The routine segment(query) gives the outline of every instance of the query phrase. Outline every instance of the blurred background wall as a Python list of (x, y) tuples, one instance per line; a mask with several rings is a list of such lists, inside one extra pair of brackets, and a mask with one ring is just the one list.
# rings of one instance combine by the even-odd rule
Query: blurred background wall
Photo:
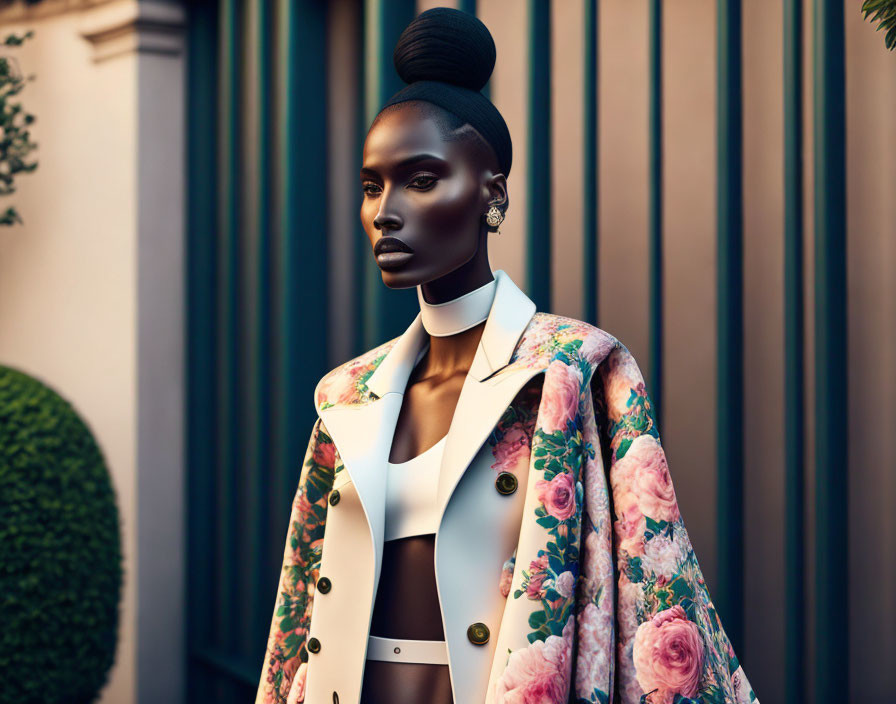
[(107, 704), (177, 701), (183, 676), (184, 564), (183, 369), (184, 117), (184, 9), (177, 3), (151, 2), (48, 0), (39, 4), (5, 3), (0, 12), (0, 36), (32, 29), (36, 33), (19, 48), (3, 47), (0, 51), (16, 60), (23, 74), (36, 76), (17, 97), (35, 118), (31, 137), (38, 143), (36, 172), (17, 179), (13, 201), (25, 224), (0, 230), (0, 362), (33, 375), (54, 388), (81, 413), (96, 437), (112, 474), (120, 513), (125, 572), (117, 656), (100, 702)]
[[(478, 14), (495, 36), (499, 60), (487, 90), (511, 128), (515, 151), (508, 218), (490, 242), (492, 267), (506, 270), (546, 310), (595, 322), (631, 348), (661, 408), (660, 429), (686, 526), (725, 624), (761, 702), (886, 700), (894, 687), (896, 544), (896, 276), (896, 58), (853, 2), (556, 0), (552, 3), (481, 0), (459, 5)], [(39, 78), (21, 95), (37, 118), (38, 172), (20, 179), (14, 200), (26, 224), (0, 233), (0, 359), (53, 383), (90, 420), (112, 467), (125, 524), (126, 586), (118, 660), (102, 702), (251, 701), (261, 666), (298, 465), (314, 419), (311, 392), (322, 373), (404, 330), (416, 311), (412, 292), (388, 292), (379, 280), (358, 220), (358, 170), (363, 135), (378, 107), (398, 86), (389, 58), (394, 40), (415, 12), (451, 2), (206, 0), (192, 3), (50, 2), (0, 11), (1, 28), (34, 27), (38, 35), (16, 55)], [(799, 299), (785, 277), (788, 202), (802, 206)], [(816, 152), (816, 117), (837, 111), (838, 97), (846, 128), (833, 136), (847, 147), (840, 170), (836, 147)], [(786, 329), (805, 341), (797, 375), (787, 373)], [(837, 186), (814, 183), (819, 165), (824, 176), (843, 174), (843, 220), (836, 214)], [(803, 143), (795, 169), (784, 168), (796, 125)], [(802, 60), (795, 82), (784, 71), (789, 46)], [(803, 11), (798, 33), (784, 21), (786, 7)], [(843, 79), (824, 62), (837, 53), (842, 39)], [(822, 350), (823, 373), (816, 377), (816, 339), (830, 340)], [(551, 256), (530, 262), (529, 253), (546, 242)], [(801, 530), (788, 536), (788, 519), (802, 511)], [(594, 26), (594, 62), (588, 62), (588, 28)], [(803, 406), (785, 404), (787, 388), (803, 399)], [(849, 489), (817, 496), (817, 485)], [(787, 600), (802, 604), (803, 623)], [(803, 186), (788, 200), (787, 183)]]

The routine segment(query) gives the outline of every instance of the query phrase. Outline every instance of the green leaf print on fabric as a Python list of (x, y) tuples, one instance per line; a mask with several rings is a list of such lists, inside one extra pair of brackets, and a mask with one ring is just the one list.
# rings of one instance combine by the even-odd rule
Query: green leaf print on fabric
[(320, 569), (328, 497), (339, 463), (334, 444), (319, 418), (314, 425), (305, 455), (292, 508), (278, 592), (265, 657), (265, 678), (260, 682), (257, 700), (263, 704), (285, 704), (294, 679), (304, 677), (307, 667), (308, 655), (305, 645), (312, 609), (314, 588)]

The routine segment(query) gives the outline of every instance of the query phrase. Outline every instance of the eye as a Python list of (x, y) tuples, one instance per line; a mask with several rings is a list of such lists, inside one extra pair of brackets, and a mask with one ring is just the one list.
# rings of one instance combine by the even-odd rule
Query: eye
[(408, 184), (418, 190), (428, 190), (433, 187), (438, 179), (436, 176), (429, 174), (418, 174), (412, 178)]
[(362, 191), (365, 196), (373, 197), (379, 193), (380, 189), (379, 185), (371, 181), (366, 181), (362, 183)]

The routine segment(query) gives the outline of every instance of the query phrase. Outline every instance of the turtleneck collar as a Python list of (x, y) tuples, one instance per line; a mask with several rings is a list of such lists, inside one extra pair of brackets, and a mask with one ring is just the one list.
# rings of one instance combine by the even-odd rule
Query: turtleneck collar
[(421, 312), (421, 320), (424, 328), (430, 336), (441, 337), (453, 335), (469, 329), (481, 323), (487, 319), (494, 299), (497, 282), (495, 278), (480, 287), (451, 300), (436, 304), (425, 302), (421, 284), (416, 286)]

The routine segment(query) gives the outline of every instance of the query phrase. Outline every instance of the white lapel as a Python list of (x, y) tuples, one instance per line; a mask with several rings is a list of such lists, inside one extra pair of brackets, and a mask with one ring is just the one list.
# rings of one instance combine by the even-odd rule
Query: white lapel
[[(469, 372), (464, 382), (447, 436), (442, 461), (438, 492), (440, 518), (462, 474), (521, 387), (540, 370), (525, 368), (498, 374), (509, 362), (516, 345), (535, 312), (537, 306), (515, 284), (502, 269), (493, 272), (497, 283), (494, 300)], [(376, 398), (361, 404), (333, 406), (317, 410), (357, 490), (368, 521), (375, 554), (374, 592), (380, 576), (384, 528), (385, 489), (387, 464), (396, 425), (408, 379), (428, 341), (419, 312), (365, 383)]]
[(501, 269), (494, 273), (497, 280), (495, 298), (470, 370), (465, 380), (455, 409), (443, 452), (438, 489), (439, 512), (441, 518), (457, 484), (470, 463), (520, 389), (538, 370), (523, 368), (498, 374), (509, 362), (516, 345), (536, 310), (535, 303), (524, 294)]
[[(369, 526), (375, 554), (374, 586), (378, 583), (380, 573), (384, 530), (385, 489), (387, 462), (407, 380), (428, 338), (418, 316), (397, 341), (368, 381), (369, 388), (376, 389), (378, 398), (358, 405), (337, 405), (324, 409), (318, 408), (318, 414), (331, 437), (360, 498)], [(371, 388), (369, 382), (378, 375), (378, 382)]]

